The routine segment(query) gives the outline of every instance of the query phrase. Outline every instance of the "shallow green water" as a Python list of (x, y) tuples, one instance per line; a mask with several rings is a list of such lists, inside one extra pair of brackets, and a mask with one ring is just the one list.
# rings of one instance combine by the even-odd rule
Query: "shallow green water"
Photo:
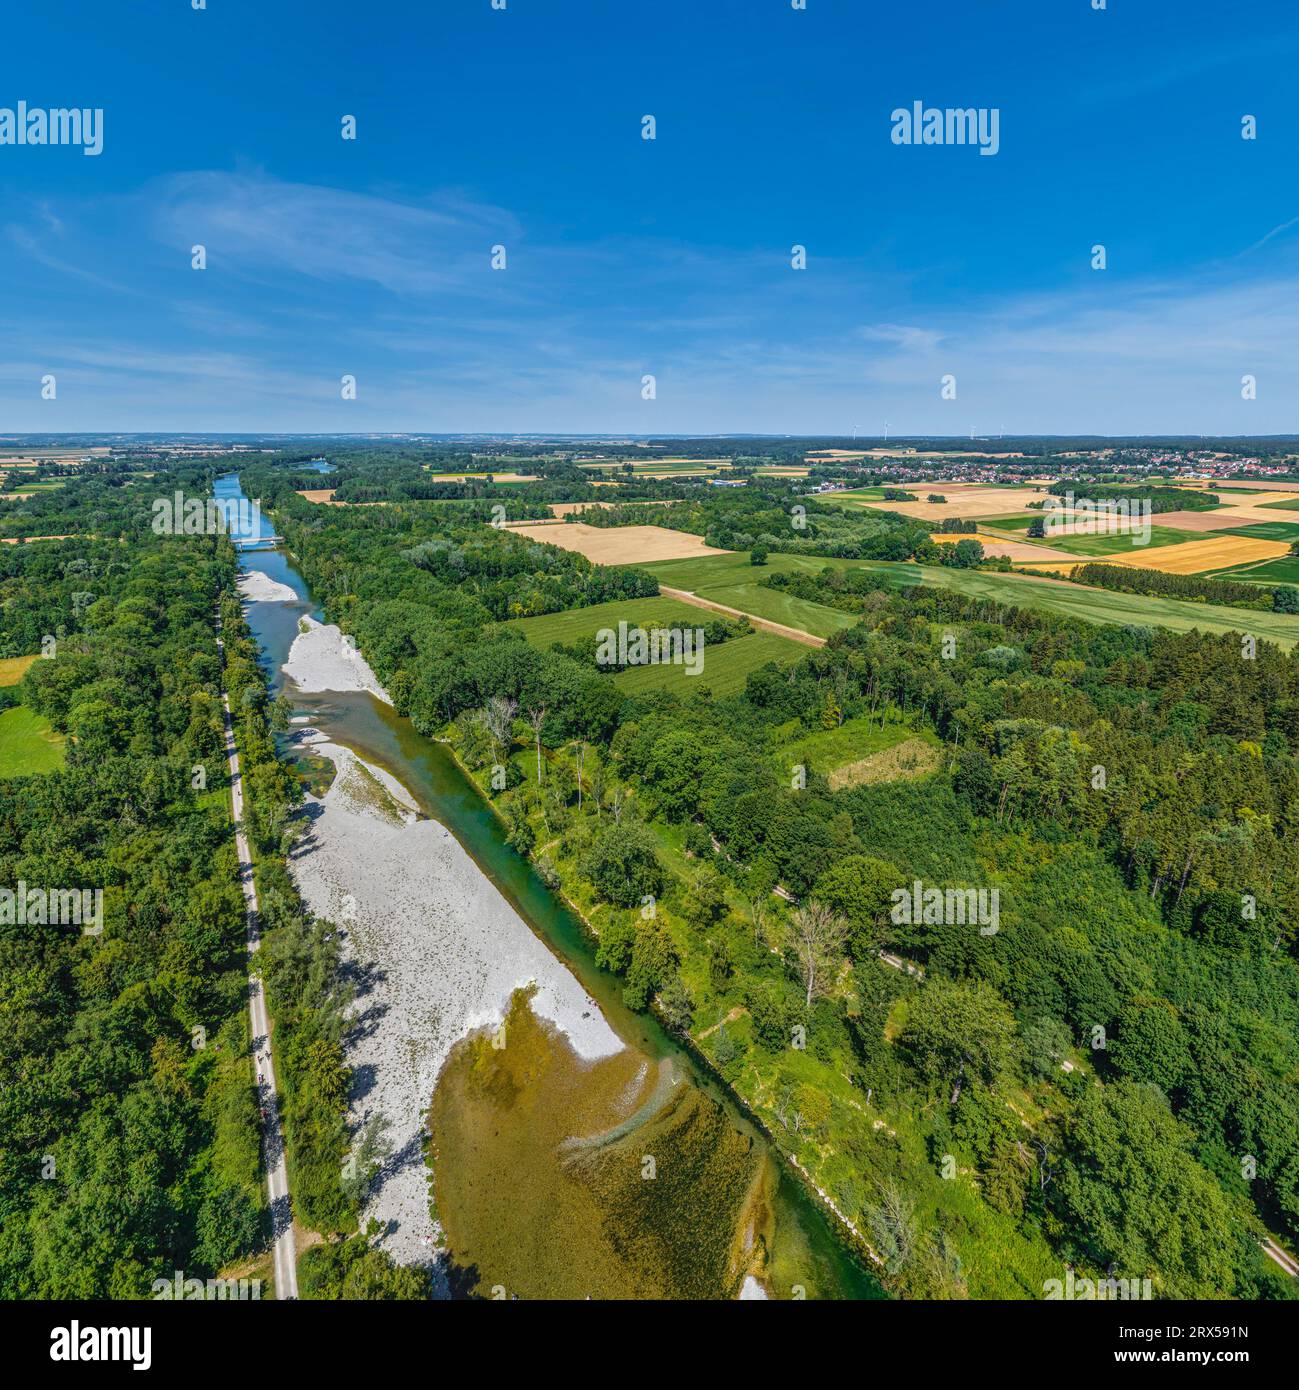
[[(482, 1205), (454, 1183), (439, 1191), (439, 1209), (450, 1235), (464, 1227), (466, 1241), (496, 1242), (502, 1250), (547, 1231), (558, 1249), (569, 1237), (550, 1220), (560, 1184), (585, 1171), (588, 1193), (603, 1194), (598, 1205), (608, 1238), (629, 1254), (628, 1282), (615, 1292), (611, 1275), (594, 1295), (723, 1296), (730, 1292), (718, 1263), (676, 1258), (683, 1240), (715, 1253), (743, 1234), (728, 1227), (728, 1215), (760, 1224), (769, 1249), (767, 1272), (771, 1295), (786, 1298), (795, 1284), (804, 1286), (808, 1297), (880, 1298), (879, 1285), (856, 1261), (813, 1201), (772, 1156), (770, 1146), (729, 1095), (654, 1019), (625, 1008), (619, 979), (595, 966), (593, 943), (577, 916), (543, 884), (531, 864), (508, 847), (496, 816), (445, 746), (421, 736), (406, 719), (366, 693), (300, 694), (287, 690), (296, 708), (331, 737), (396, 775), (430, 816), (446, 826), (533, 930), (573, 972), (621, 1039), (650, 1062), (669, 1064), (686, 1097), (651, 1112), (645, 1123), (668, 1155), (672, 1185), (628, 1187), (624, 1169), (594, 1160), (575, 1164), (572, 1154), (554, 1166), (540, 1157), (506, 1200)], [(298, 602), (248, 604), (248, 619), (275, 687), (302, 615), (324, 618), (290, 559), (277, 551), (250, 551), (240, 563), (294, 589)], [(584, 1122), (600, 1128), (612, 1112), (591, 1109), (590, 1096), (569, 1115), (555, 1112), (555, 1133), (582, 1134)], [(444, 1145), (482, 1145), (483, 1125), (466, 1103), (455, 1137), (444, 1122)], [(443, 1075), (461, 1086), (462, 1063), (472, 1049), (462, 1044)], [(477, 1162), (488, 1168), (504, 1163), (508, 1143), (487, 1152), (479, 1148)], [(677, 1187), (678, 1175), (694, 1163), (697, 1184)], [(532, 1296), (565, 1296), (552, 1280)], [(591, 1078), (568, 1088), (570, 1098), (585, 1094)], [(561, 1056), (551, 1081), (563, 1093), (557, 1078), (570, 1063)], [(729, 1200), (719, 1194), (720, 1173), (728, 1173)], [(702, 1215), (706, 1229), (691, 1236), (691, 1222)], [(240, 496), (219, 479), (217, 495)], [(624, 1151), (641, 1153), (641, 1140)], [(462, 1201), (463, 1214), (447, 1206)]]

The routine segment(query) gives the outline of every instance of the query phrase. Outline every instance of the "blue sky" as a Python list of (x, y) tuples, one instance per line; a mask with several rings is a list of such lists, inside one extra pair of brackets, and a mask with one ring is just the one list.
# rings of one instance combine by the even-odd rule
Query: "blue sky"
[[(858, 0), (617, 0), (377, 0), (211, 0), (197, 13), (187, 0), (14, 0), (0, 53), (0, 107), (103, 107), (104, 152), (0, 145), (0, 432), (104, 430), (436, 431), (918, 433), (1275, 433), (1299, 430), (1299, 110), (1291, 98), (1299, 47), (1299, 10), (1287, 0), (1250, 4), (1067, 0), (947, 0), (891, 6)], [(932, 107), (997, 107), (1001, 149), (893, 144), (890, 112), (919, 100)], [(193, 244), (207, 246), (208, 269), (190, 268)], [(1106, 245), (1108, 269), (1091, 270), (1093, 244)], [(1258, 118), (1258, 140), (1240, 138), (1244, 114)], [(790, 269), (793, 245), (807, 246), (807, 270)], [(1240, 399), (1244, 374), (1257, 376), (1257, 400)], [(641, 140), (643, 115), (656, 116), (657, 140)], [(357, 140), (340, 138), (343, 115), (356, 116)], [(57, 377), (57, 400), (40, 399), (45, 374)], [(491, 270), (494, 244), (506, 246), (507, 270)], [(357, 378), (356, 400), (340, 398), (343, 374)], [(956, 400), (940, 399), (943, 375), (956, 376)], [(657, 399), (641, 399), (644, 374), (657, 377)]]

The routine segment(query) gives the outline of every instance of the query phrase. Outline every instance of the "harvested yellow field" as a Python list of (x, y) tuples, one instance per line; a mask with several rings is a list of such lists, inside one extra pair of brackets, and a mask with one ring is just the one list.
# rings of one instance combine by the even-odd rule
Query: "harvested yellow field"
[(549, 504), (552, 515), (558, 517), (573, 513), (580, 513), (590, 508), (605, 509), (621, 505), (661, 506), (670, 505), (673, 499), (659, 499), (655, 500), (619, 503), (612, 501), (585, 501)]
[(1077, 562), (1077, 558), (1066, 552), (1043, 545), (1036, 545), (1029, 542), (1003, 539), (981, 532), (975, 535), (955, 533), (941, 533), (931, 534), (930, 539), (939, 544), (953, 544), (964, 539), (977, 539), (982, 545), (986, 556), (994, 558), (1007, 558), (1013, 561), (1026, 561), (1039, 559)]
[(650, 525), (609, 528), (596, 528), (583, 523), (536, 523), (510, 527), (513, 532), (581, 554), (595, 563), (615, 565), (652, 561), (692, 558), (729, 553), (706, 545), (700, 537), (687, 533)]
[(1289, 543), (1246, 537), (1222, 535), (1176, 545), (1143, 549), (1128, 547), (1120, 553), (1110, 555), (1074, 557), (1068, 563), (1052, 562), (1036, 564), (1032, 567), (1057, 572), (1065, 572), (1074, 565), (1092, 562), (1155, 570), (1167, 573), (1190, 575), (1250, 562), (1272, 559), (1289, 553)]
[(0, 658), (0, 687), (15, 685), (20, 681), (28, 668), (40, 658), (38, 653), (26, 656), (9, 658)]
[(496, 483), (517, 483), (539, 481), (539, 476), (503, 471), (497, 472), (485, 471), (480, 473), (458, 474), (430, 473), (430, 481), (461, 483), (472, 481), (485, 481), (489, 478)]
[[(901, 486), (921, 499), (914, 502), (864, 501), (866, 506), (928, 521), (954, 517), (965, 519), (1006, 515), (1022, 510), (1027, 513), (1028, 503), (1042, 500), (1042, 490), (1026, 487), (996, 487), (994, 486), (934, 483), (908, 483)], [(946, 496), (946, 503), (929, 503), (923, 499), (931, 493)]]
[(381, 501), (358, 503), (333, 500), (335, 489), (298, 490), (297, 495), (304, 497), (308, 501), (316, 504), (340, 507), (376, 507), (393, 505), (392, 503)]

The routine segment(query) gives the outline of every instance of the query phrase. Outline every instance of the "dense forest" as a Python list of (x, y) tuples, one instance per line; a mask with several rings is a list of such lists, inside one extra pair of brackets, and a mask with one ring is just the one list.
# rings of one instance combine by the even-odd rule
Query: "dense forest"
[[(36, 774), (0, 775), (0, 886), (40, 890), (101, 889), (104, 909), (98, 931), (0, 917), (0, 1298), (147, 1298), (155, 1279), (223, 1277), (233, 1269), (269, 1280), (268, 1225), (248, 1024), (244, 912), (237, 877), (219, 699), (225, 680), (243, 760), (249, 838), (254, 847), (265, 943), (260, 959), (276, 1029), (298, 1219), (334, 1239), (303, 1256), (302, 1289), (305, 1297), (418, 1297), (427, 1292), (425, 1272), (398, 1269), (357, 1227), (359, 1204), (376, 1164), (365, 1137), (349, 1134), (345, 1109), (350, 1077), (342, 1056), (348, 993), (331, 927), (304, 915), (283, 857), (300, 829), (291, 812), (301, 796), (297, 778), (275, 750), (284, 712), (273, 703), (234, 589), (235, 553), (221, 537), (156, 537), (150, 525), (150, 501), (177, 488), (203, 496), (208, 471), (189, 469), (126, 487), (87, 477), (37, 504), (70, 539), (0, 547), (0, 658), (36, 657), (17, 686), (0, 686), (0, 711), (17, 703), (60, 739), (60, 765)], [(225, 641), (225, 672), (216, 641), (218, 610)]]
[[(259, 1246), (264, 1212), (259, 1176), (257, 1113), (248, 1058), (242, 912), (226, 805), (214, 615), (223, 570), (211, 546), (157, 539), (144, 530), (130, 542), (47, 543), (0, 549), (0, 649), (17, 656), (44, 651), (22, 679), (22, 703), (66, 738), (65, 766), (0, 782), (0, 882), (49, 889), (102, 888), (104, 921), (98, 934), (71, 926), (0, 923), (0, 988), (4, 1001), (0, 1046), (0, 1292), (5, 1297), (145, 1297), (153, 1280), (178, 1270), (209, 1276)], [(95, 521), (133, 529), (106, 509)]]

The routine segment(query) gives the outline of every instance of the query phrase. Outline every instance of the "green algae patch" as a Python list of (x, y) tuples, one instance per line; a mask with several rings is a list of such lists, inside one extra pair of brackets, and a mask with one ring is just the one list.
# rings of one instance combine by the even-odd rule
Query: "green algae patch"
[(682, 1078), (673, 1063), (653, 1060), (631, 1047), (596, 1062), (583, 1062), (562, 1033), (533, 1013), (527, 991), (518, 991), (501, 1032), (475, 1035), (455, 1047), (437, 1083), (430, 1114), (435, 1194), (460, 1286), (486, 1298), (735, 1298), (746, 1274), (761, 1270), (770, 1240), (772, 1167), (752, 1135), (740, 1130), (717, 1102)]

